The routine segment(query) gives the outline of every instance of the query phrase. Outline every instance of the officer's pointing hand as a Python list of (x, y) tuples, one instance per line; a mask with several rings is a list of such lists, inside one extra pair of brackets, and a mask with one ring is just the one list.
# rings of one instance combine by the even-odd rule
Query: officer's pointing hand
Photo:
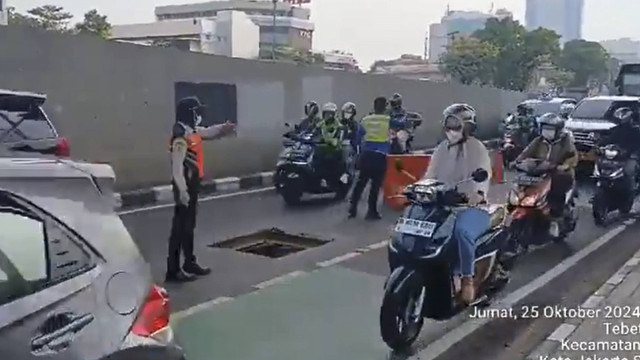
[(236, 124), (226, 121), (222, 126), (221, 131), (224, 135), (228, 135), (234, 133), (236, 129)]

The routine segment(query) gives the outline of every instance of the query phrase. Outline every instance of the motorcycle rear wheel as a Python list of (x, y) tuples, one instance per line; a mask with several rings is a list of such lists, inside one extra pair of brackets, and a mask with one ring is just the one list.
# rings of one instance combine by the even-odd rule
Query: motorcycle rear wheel
[(383, 341), (394, 351), (404, 351), (410, 348), (419, 335), (424, 323), (424, 319), (421, 315), (416, 319), (411, 319), (415, 304), (420, 294), (421, 288), (415, 288), (405, 287), (395, 294), (391, 292), (386, 293), (383, 300), (380, 312), (380, 330)]
[(592, 214), (594, 219), (594, 223), (598, 226), (602, 226), (606, 223), (607, 215), (607, 209), (605, 200), (604, 195), (601, 190), (598, 190), (594, 197), (592, 204)]

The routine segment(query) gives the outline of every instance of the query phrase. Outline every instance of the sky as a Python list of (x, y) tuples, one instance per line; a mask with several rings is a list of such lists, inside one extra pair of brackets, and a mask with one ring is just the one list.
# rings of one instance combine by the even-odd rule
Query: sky
[[(475, 10), (488, 12), (494, 2), (495, 9), (506, 8), (513, 12), (516, 19), (524, 24), (525, 0), (312, 0), (311, 11), (316, 28), (312, 46), (317, 50), (343, 50), (351, 52), (365, 70), (374, 60), (396, 58), (403, 54), (423, 55), (426, 31), (431, 23), (439, 22), (449, 3), (451, 10)], [(94, 8), (108, 17), (111, 24), (141, 23), (154, 21), (154, 6), (202, 2), (197, 0), (7, 0), (7, 6), (12, 6), (21, 12), (45, 4), (53, 4), (61, 6), (76, 16), (76, 21), (81, 21), (83, 13)], [(597, 41), (623, 37), (640, 38), (640, 23), (637, 19), (640, 12), (640, 0), (585, 0), (585, 12), (583, 22), (583, 35), (584, 39)]]

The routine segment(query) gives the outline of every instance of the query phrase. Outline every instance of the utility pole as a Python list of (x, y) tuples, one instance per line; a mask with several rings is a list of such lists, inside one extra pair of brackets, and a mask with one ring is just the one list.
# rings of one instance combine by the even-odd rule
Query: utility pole
[(277, 4), (277, 0), (272, 0), (273, 5), (272, 24), (272, 39), (271, 50), (272, 60), (276, 59), (275, 51), (276, 43), (276, 16)]

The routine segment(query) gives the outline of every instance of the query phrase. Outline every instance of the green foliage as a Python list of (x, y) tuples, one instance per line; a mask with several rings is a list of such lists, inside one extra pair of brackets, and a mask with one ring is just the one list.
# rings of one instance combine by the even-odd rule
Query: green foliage
[(64, 32), (68, 32), (70, 22), (73, 17), (72, 13), (65, 12), (62, 7), (54, 5), (45, 5), (26, 11), (30, 18), (34, 21), (35, 27), (48, 31)]
[(569, 86), (572, 82), (575, 76), (576, 75), (572, 72), (561, 69), (557, 69), (546, 75), (546, 79), (549, 84), (553, 87), (563, 89)]
[(460, 38), (453, 41), (441, 59), (441, 71), (449, 75), (463, 84), (468, 85), (477, 83), (482, 85), (491, 84), (498, 58), (499, 50), (494, 44), (473, 38)]
[(106, 39), (110, 37), (112, 28), (112, 25), (108, 21), (106, 16), (100, 15), (96, 9), (93, 9), (84, 14), (84, 20), (81, 22), (76, 24), (75, 27), (76, 32), (80, 33), (93, 34), (101, 37)]
[(575, 76), (570, 86), (584, 86), (593, 81), (602, 83), (608, 81), (609, 74), (609, 56), (605, 49), (598, 43), (582, 40), (574, 40), (566, 43), (558, 62), (561, 67), (575, 73)]
[(33, 18), (20, 13), (16, 11), (14, 7), (8, 7), (8, 24), (11, 25), (28, 26), (33, 27), (37, 27), (38, 24), (36, 22)]

